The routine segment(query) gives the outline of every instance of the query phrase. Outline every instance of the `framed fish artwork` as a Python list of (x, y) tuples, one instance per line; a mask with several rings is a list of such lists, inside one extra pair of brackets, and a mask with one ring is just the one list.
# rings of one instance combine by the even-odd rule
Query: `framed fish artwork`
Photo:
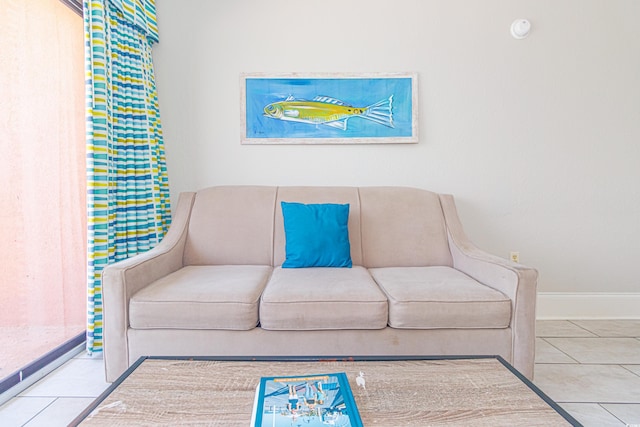
[(418, 143), (418, 118), (417, 75), (413, 73), (372, 73), (368, 74), (241, 74), (241, 140), (243, 144), (347, 144)]

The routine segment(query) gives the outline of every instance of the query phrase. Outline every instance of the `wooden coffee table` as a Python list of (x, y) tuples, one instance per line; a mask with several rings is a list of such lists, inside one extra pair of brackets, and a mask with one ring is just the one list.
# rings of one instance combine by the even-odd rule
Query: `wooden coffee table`
[[(140, 359), (85, 410), (71, 425), (94, 426), (129, 425), (178, 425), (249, 426), (254, 403), (255, 390), (261, 376), (283, 376), (346, 372), (364, 425), (385, 427), (412, 426), (556, 426), (580, 424), (500, 357), (404, 358), (400, 360), (383, 359), (333, 360), (287, 359), (287, 361), (208, 358), (165, 358), (148, 357)], [(359, 372), (364, 372), (365, 388), (355, 384)]]

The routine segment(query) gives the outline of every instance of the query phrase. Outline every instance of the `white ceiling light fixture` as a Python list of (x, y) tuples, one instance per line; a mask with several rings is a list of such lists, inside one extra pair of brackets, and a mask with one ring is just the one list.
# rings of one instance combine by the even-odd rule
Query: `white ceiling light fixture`
[(529, 32), (530, 32), (531, 26), (530, 22), (526, 19), (516, 19), (511, 26), (511, 33), (514, 38), (519, 39), (523, 39), (528, 36)]

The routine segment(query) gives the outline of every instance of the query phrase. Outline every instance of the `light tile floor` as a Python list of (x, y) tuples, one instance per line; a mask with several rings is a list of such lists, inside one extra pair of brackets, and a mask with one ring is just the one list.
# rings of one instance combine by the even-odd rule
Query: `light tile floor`
[[(640, 320), (575, 320), (571, 321), (537, 321), (535, 384), (587, 427), (626, 426), (640, 426)], [(0, 407), (0, 426), (6, 427), (21, 426), (29, 427), (42, 426), (52, 427), (65, 426), (109, 386), (104, 380), (103, 359), (80, 354), (29, 388)]]
[(0, 426), (5, 427), (21, 426), (30, 427), (44, 426), (49, 427), (66, 426), (110, 385), (104, 378), (104, 364), (101, 356), (90, 356), (82, 352), (0, 407)]
[(578, 420), (586, 426), (640, 426), (640, 320), (574, 320), (570, 321), (537, 321), (536, 363), (534, 383)]

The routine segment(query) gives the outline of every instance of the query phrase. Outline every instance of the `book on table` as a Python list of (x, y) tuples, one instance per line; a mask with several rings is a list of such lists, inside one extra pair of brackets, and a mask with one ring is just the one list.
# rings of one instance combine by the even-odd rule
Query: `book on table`
[(295, 426), (299, 424), (310, 427), (319, 426), (362, 427), (362, 423), (347, 377), (345, 373), (321, 374), (294, 376), (262, 377), (257, 388), (251, 425), (255, 427), (266, 427)]

